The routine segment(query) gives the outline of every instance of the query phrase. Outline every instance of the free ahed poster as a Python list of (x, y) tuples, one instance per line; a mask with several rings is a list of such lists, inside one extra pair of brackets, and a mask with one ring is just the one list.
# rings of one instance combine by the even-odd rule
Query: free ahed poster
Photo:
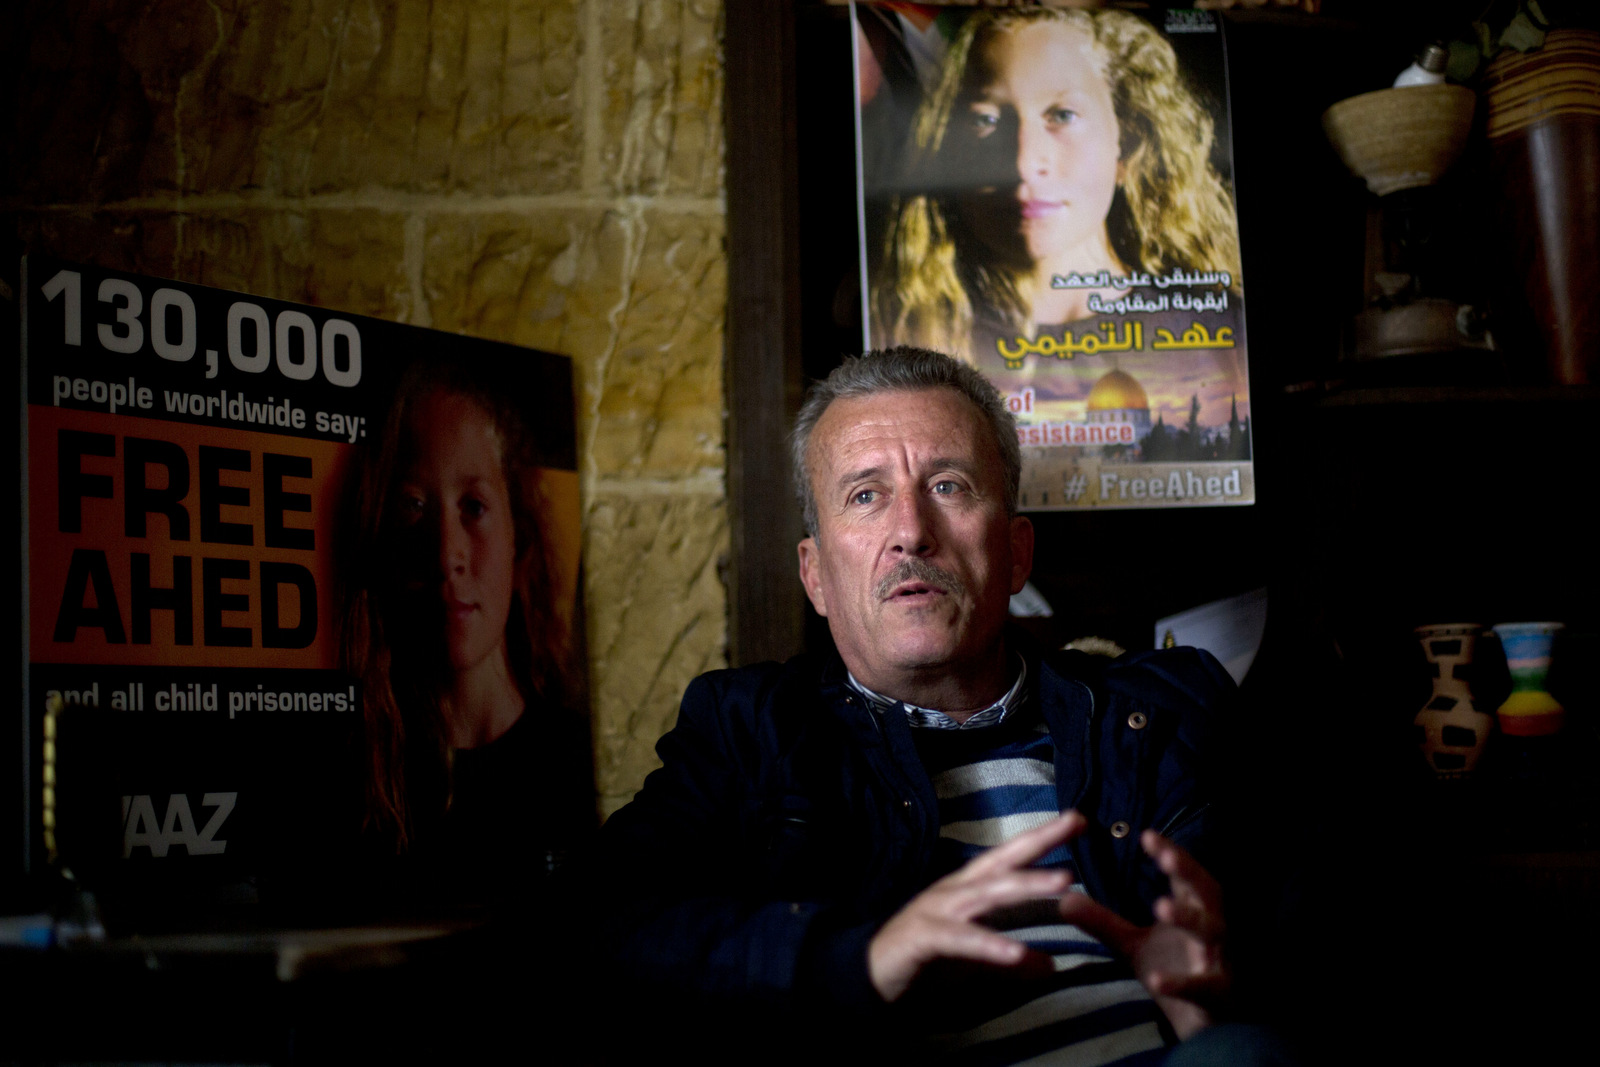
[[(462, 811), (464, 777), (436, 718), (453, 685), (490, 655), (504, 655), (512, 698), (534, 713), (537, 759), (520, 791), (541, 804), (546, 782), (581, 819), (593, 803), (587, 750), (564, 727), (580, 710), (561, 705), (576, 600), (579, 514), (570, 361), (565, 357), (281, 301), (33, 256), (23, 262), (25, 670), (30, 844), (35, 868), (44, 863), (55, 809), (89, 811), (70, 838), (110, 842), (111, 874), (142, 869), (168, 883), (236, 879), (315, 852), (310, 834), (335, 852), (360, 840), (376, 851), (404, 852)], [(71, 738), (46, 713), (52, 696), (64, 699)], [(554, 848), (535, 825), (521, 839)], [(434, 756), (444, 779), (424, 777)]]
[(854, 4), (859, 175), (866, 340), (870, 347), (911, 344), (949, 352), (973, 364), (998, 387), (1017, 419), (1024, 460), (1021, 504), (1029, 510), (1249, 504), (1254, 501), (1246, 334), (1222, 27), (1213, 13), (1193, 11), (963, 8), (905, 3)]

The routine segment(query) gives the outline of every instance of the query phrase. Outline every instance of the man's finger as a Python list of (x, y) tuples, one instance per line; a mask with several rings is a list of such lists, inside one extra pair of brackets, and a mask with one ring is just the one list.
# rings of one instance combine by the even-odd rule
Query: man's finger
[(953, 959), (1006, 968), (1024, 968), (1037, 965), (1036, 953), (1017, 940), (975, 924), (939, 918), (922, 913), (908, 914), (903, 912), (884, 927), (868, 946), (868, 971), (871, 982), (885, 1000), (893, 1002), (903, 995), (924, 967), (938, 959)]
[(1222, 939), (1225, 929), (1224, 922), (1219, 914), (1205, 907), (1194, 896), (1175, 893), (1171, 896), (1160, 898), (1152, 909), (1158, 921), (1180, 927), (1190, 932), (1207, 944), (1214, 944)]
[(935, 909), (939, 914), (958, 921), (969, 921), (997, 909), (1034, 900), (1057, 897), (1068, 891), (1072, 880), (1067, 871), (1023, 868), (995, 873), (987, 877), (967, 877), (941, 889), (936, 897)]
[(1183, 883), (1182, 891), (1192, 891), (1199, 899), (1202, 906), (1212, 909), (1220, 909), (1221, 889), (1214, 877), (1186, 850), (1152, 830), (1147, 830), (1141, 837), (1141, 845), (1173, 883), (1175, 892), (1180, 891), (1179, 884)]
[(927, 958), (959, 959), (1004, 966), (1016, 965), (1022, 962), (1029, 952), (1027, 946), (1014, 939), (976, 924), (964, 923), (949, 923), (934, 925), (924, 947), (929, 950)]
[(1181, 998), (1202, 1006), (1218, 1004), (1225, 1001), (1231, 988), (1231, 980), (1226, 974), (1214, 973), (1187, 975), (1172, 973), (1161, 973), (1148, 976), (1146, 980), (1147, 987), (1155, 995)]
[(1088, 824), (1086, 818), (1073, 809), (988, 850), (968, 863), (963, 870), (979, 874), (986, 874), (998, 869), (1024, 867), (1037, 861), (1052, 850), (1082, 833)]
[(1059, 904), (1059, 912), (1065, 920), (1076, 925), (1122, 956), (1132, 956), (1143, 933), (1143, 929), (1128, 921), (1084, 893), (1073, 892), (1064, 895)]

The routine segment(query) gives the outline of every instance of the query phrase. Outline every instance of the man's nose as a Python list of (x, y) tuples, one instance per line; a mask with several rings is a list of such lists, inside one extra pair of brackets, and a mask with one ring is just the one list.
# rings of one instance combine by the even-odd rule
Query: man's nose
[(893, 550), (903, 554), (920, 557), (931, 555), (937, 550), (937, 545), (930, 501), (921, 493), (900, 493), (894, 504)]

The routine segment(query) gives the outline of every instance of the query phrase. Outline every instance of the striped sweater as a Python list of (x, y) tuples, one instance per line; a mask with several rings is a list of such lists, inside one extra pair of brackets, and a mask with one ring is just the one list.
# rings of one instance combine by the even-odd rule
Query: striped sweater
[[(1049, 978), (972, 989), (964, 1004), (951, 1006), (952, 1031), (934, 1037), (947, 1062), (967, 1067), (1014, 1064), (1051, 1065), (1155, 1064), (1166, 1056), (1169, 1032), (1159, 1009), (1127, 964), (1087, 932), (1062, 921), (1052, 901), (989, 915), (987, 923), (1053, 958), (1055, 971)], [(940, 837), (936, 854), (939, 875), (952, 872), (983, 851), (1058, 816), (1053, 741), (1027, 692), (1025, 673), (995, 706), (959, 724), (937, 711), (898, 705), (907, 716), (939, 801)], [(1042, 857), (1037, 867), (1071, 867), (1064, 846)], [(851, 680), (857, 689), (878, 704), (897, 704)]]

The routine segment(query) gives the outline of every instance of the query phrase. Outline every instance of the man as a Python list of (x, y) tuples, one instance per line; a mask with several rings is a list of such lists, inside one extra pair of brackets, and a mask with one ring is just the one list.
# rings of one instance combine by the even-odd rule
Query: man
[(1209, 711), (1229, 694), (1227, 676), (1206, 654), (1182, 649), (1107, 662), (1078, 653), (1039, 654), (1006, 625), (1009, 598), (1028, 578), (1034, 547), (1031, 523), (1016, 513), (1020, 460), (1013, 422), (993, 388), (968, 366), (931, 352), (903, 347), (848, 361), (810, 393), (798, 419), (793, 448), (808, 536), (799, 543), (799, 574), (815, 610), (828, 620), (838, 656), (708, 673), (688, 689), (677, 726), (657, 746), (664, 765), (606, 826), (594, 890), (611, 961), (680, 1020), (711, 1009), (718, 1026), (766, 1043), (757, 1059), (813, 1042), (847, 1058), (918, 1038), (985, 1062), (1014, 1062), (1061, 1047), (1084, 1064), (1164, 1054), (1163, 1045), (1202, 1029), (1227, 986), (1219, 890), (1189, 850), (1202, 844), (1205, 819), (1198, 750)]

